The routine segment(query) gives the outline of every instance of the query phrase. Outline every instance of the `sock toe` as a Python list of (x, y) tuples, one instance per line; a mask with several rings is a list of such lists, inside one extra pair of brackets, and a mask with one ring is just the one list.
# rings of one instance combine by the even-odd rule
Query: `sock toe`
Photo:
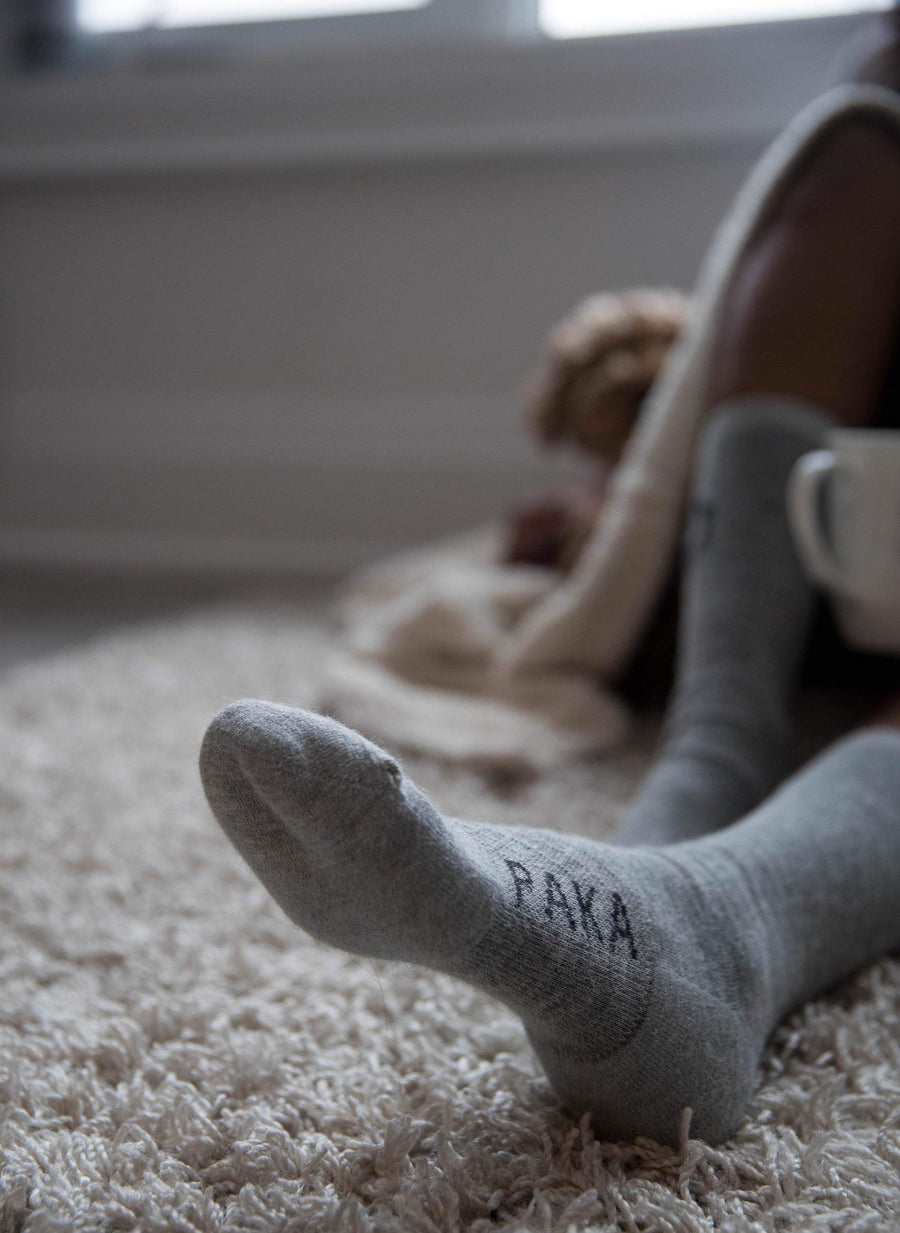
[(393, 774), (399, 770), (396, 761), (384, 751), (361, 735), (328, 716), (286, 705), (253, 699), (245, 699), (230, 703), (215, 716), (207, 729), (204, 745), (235, 751), (249, 767), (255, 761), (272, 764), (287, 762), (309, 764), (324, 771), (329, 765), (354, 766), (363, 771), (369, 766), (390, 769)]
[(350, 952), (375, 957), (398, 957), (442, 967), (444, 951), (454, 952), (483, 931), (491, 906), (479, 865), (468, 859), (465, 842), (453, 836), (429, 799), (404, 777), (396, 761), (372, 742), (326, 716), (266, 702), (244, 700), (230, 704), (212, 720), (204, 739), (199, 764), (208, 801), (222, 828), (294, 922), (318, 939)]
[(250, 699), (232, 702), (215, 716), (204, 737), (200, 759), (201, 775), (209, 797), (224, 776), (231, 792), (238, 777), (257, 798), (280, 817), (289, 831), (301, 826), (306, 833), (352, 803), (383, 793), (400, 782), (401, 772), (397, 762), (372, 742), (327, 716), (274, 703)]

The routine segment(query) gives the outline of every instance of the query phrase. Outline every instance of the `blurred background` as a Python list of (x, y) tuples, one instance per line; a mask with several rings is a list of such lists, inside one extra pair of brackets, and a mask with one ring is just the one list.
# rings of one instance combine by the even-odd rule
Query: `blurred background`
[(755, 158), (789, 118), (826, 85), (839, 49), (879, 4), (847, 0), (219, 0), (6, 0), (0, 7), (0, 669), (98, 630), (213, 595), (269, 588), (321, 595), (346, 571), (398, 548), (501, 517), (511, 504), (579, 469), (578, 458), (542, 454), (522, 421), (522, 386), (554, 324), (592, 291), (667, 285), (689, 290), (713, 231)]

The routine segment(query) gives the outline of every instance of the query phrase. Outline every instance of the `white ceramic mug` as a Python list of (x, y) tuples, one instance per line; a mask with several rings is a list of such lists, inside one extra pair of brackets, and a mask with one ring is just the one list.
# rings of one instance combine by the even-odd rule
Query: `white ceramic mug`
[(861, 650), (900, 654), (900, 431), (871, 429), (831, 431), (827, 440), (828, 447), (803, 455), (794, 466), (788, 484), (788, 513), (795, 544), (807, 574), (826, 590), (842, 632), (850, 644)]

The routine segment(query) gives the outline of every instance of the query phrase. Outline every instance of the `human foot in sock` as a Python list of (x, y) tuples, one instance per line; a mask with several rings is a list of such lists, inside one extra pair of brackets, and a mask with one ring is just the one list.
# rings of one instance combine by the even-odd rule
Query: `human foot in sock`
[(815, 590), (803, 573), (789, 530), (785, 494), (789, 474), (798, 457), (821, 444), (832, 419), (798, 400), (774, 395), (748, 395), (718, 405), (701, 437), (693, 480), (685, 550), (676, 681), (666, 720), (662, 749), (613, 841), (619, 845), (662, 844), (698, 837), (737, 820), (762, 801), (785, 774), (791, 750), (790, 703), (814, 612)]
[(705, 839), (664, 849), (623, 850), (549, 831), (475, 824), (442, 817), (387, 753), (335, 721), (301, 710), (248, 700), (228, 707), (210, 724), (201, 753), (201, 772), (208, 800), (223, 829), (290, 918), (320, 940), (356, 954), (421, 963), (467, 981), (502, 1000), (517, 1012), (558, 1096), (574, 1114), (590, 1109), (599, 1132), (608, 1137), (648, 1136), (676, 1144), (683, 1108), (693, 1109), (692, 1134), (719, 1142), (738, 1127), (756, 1083), (757, 1065), (767, 1034), (784, 1012), (900, 942), (900, 734), (877, 729), (844, 743), (797, 778), (751, 818)]

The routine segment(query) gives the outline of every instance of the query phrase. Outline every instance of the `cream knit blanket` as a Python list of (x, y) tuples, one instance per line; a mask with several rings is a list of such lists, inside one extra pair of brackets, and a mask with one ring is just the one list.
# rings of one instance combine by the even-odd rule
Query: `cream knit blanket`
[(350, 588), (345, 609), (348, 651), (333, 660), (323, 700), (340, 719), (387, 743), (502, 772), (533, 771), (577, 755), (610, 748), (627, 732), (629, 715), (606, 685), (625, 665), (646, 626), (669, 572), (679, 536), (694, 449), (705, 409), (708, 374), (720, 311), (742, 254), (771, 201), (812, 146), (834, 125), (854, 115), (870, 115), (900, 132), (900, 97), (882, 87), (853, 85), (835, 88), (804, 108), (759, 159), (713, 239), (694, 292), (692, 319), (642, 408), (639, 422), (614, 473), (604, 514), (571, 575), (562, 582), (552, 571), (496, 567), (492, 529), (383, 563), (360, 576)]

